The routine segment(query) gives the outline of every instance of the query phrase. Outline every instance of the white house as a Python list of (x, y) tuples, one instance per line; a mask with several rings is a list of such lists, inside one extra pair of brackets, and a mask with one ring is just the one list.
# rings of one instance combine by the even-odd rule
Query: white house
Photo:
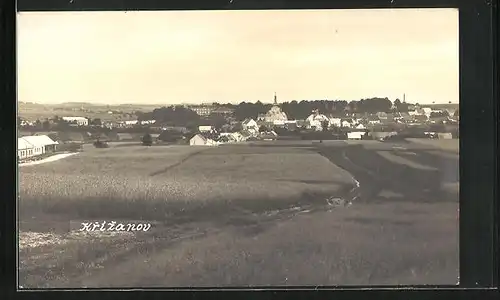
[(157, 121), (155, 120), (145, 120), (141, 121), (142, 126), (143, 125), (149, 124), (153, 124)]
[(255, 133), (259, 131), (259, 127), (257, 122), (255, 120), (251, 119), (246, 119), (242, 122), (242, 126), (243, 130), (245, 130), (249, 131), (253, 133)]
[(366, 129), (366, 128), (363, 124), (359, 124), (354, 128), (362, 130)]
[(314, 128), (318, 131), (321, 131), (323, 126), (323, 122), (327, 122), (330, 123), (330, 121), (325, 115), (321, 114), (320, 114), (318, 110), (315, 110), (306, 120), (307, 127), (310, 128)]
[(198, 127), (199, 132), (212, 132), (213, 130), (213, 126), (206, 125), (202, 125)]
[(88, 126), (88, 119), (84, 117), (62, 117), (63, 120), (69, 123), (71, 123), (75, 124), (79, 126)]
[[(52, 152), (56, 150), (56, 146), (59, 142), (54, 141), (45, 135), (41, 135), (37, 136), (26, 136), (18, 139), (18, 154), (20, 158), (30, 157), (43, 154), (48, 152)], [(26, 151), (23, 153), (19, 153), (19, 151)], [(19, 147), (23, 147), (25, 149), (19, 149)]]
[(190, 141), (190, 145), (193, 146), (213, 146), (218, 144), (216, 142), (212, 140), (207, 138), (200, 134), (197, 134), (191, 138)]

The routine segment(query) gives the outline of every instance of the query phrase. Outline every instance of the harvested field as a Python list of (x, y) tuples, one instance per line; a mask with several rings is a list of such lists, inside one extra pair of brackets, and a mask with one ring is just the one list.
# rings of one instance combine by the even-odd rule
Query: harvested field
[(344, 186), (354, 184), (349, 174), (316, 153), (297, 149), (266, 149), (260, 148), (235, 151), (229, 148), (202, 148), (183, 146), (148, 147), (132, 146), (123, 148), (91, 149), (78, 155), (48, 164), (21, 167), (19, 176), (20, 192), (20, 215), (29, 215), (35, 213), (63, 213), (79, 218), (126, 218), (163, 220), (176, 214), (195, 210), (207, 217), (212, 217), (204, 209), (208, 204), (213, 211), (224, 211), (228, 204), (236, 204), (255, 209), (277, 205), (288, 205), (308, 196), (333, 194)]
[[(98, 149), (90, 147), (78, 155), (47, 164), (21, 168), (20, 283), (25, 287), (71, 288), (80, 287), (252, 286), (287, 285), (451, 284), (457, 283), (458, 266), (458, 161), (429, 153), (429, 149), (405, 145), (406, 151), (386, 143), (313, 148), (240, 146), (206, 147), (167, 146), (149, 147), (133, 146)], [(90, 234), (75, 232), (82, 220), (129, 222), (154, 224), (148, 232), (94, 232)], [(355, 189), (352, 205), (325, 204), (325, 195), (343, 195), (345, 187), (353, 187), (351, 173), (361, 185)], [(438, 168), (434, 170), (411, 167), (408, 162)], [(378, 155), (381, 150), (390, 151), (390, 158)]]
[(420, 164), (419, 164), (408, 159), (407, 158), (392, 154), (391, 152), (387, 151), (377, 151), (378, 154), (389, 161), (393, 162), (394, 163), (405, 165), (414, 168), (424, 170), (437, 170), (436, 168)]
[(456, 153), (459, 153), (459, 139), (451, 139), (447, 140), (445, 139), (441, 140), (437, 139), (427, 139), (411, 138), (406, 139), (411, 142), (416, 143), (428, 145), (435, 147), (440, 150)]

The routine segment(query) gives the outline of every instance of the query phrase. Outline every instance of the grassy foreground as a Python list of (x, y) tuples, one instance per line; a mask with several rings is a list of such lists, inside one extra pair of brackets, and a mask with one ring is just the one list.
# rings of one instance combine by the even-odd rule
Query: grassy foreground
[(21, 167), (19, 176), (20, 196), (19, 208), (21, 219), (37, 213), (52, 213), (63, 214), (76, 218), (127, 218), (149, 220), (164, 220), (177, 214), (196, 211), (197, 216), (209, 216), (237, 206), (255, 210), (294, 203), (305, 198), (313, 199), (317, 195), (327, 195), (337, 192), (341, 187), (353, 183), (350, 175), (318, 154), (309, 151), (289, 148), (253, 148), (248, 146), (207, 148), (203, 147), (176, 146), (152, 147), (132, 146), (103, 149), (88, 149), (84, 152), (62, 160), (41, 165)]

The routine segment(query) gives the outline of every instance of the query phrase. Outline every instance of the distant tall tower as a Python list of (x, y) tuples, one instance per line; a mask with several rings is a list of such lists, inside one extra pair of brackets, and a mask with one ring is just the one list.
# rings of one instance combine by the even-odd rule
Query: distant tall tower
[(278, 105), (277, 100), (277, 96), (275, 91), (274, 96), (274, 105)]
[(403, 103), (406, 103), (405, 98), (405, 94), (404, 92), (403, 99)]

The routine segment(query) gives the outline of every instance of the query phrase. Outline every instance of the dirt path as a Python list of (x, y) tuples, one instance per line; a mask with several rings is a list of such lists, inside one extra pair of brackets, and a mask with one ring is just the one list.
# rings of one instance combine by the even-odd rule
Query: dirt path
[(70, 156), (78, 154), (79, 153), (62, 153), (60, 154), (56, 154), (47, 158), (41, 160), (30, 162), (24, 163), (20, 163), (19, 166), (27, 166), (36, 165), (44, 163), (56, 161)]

